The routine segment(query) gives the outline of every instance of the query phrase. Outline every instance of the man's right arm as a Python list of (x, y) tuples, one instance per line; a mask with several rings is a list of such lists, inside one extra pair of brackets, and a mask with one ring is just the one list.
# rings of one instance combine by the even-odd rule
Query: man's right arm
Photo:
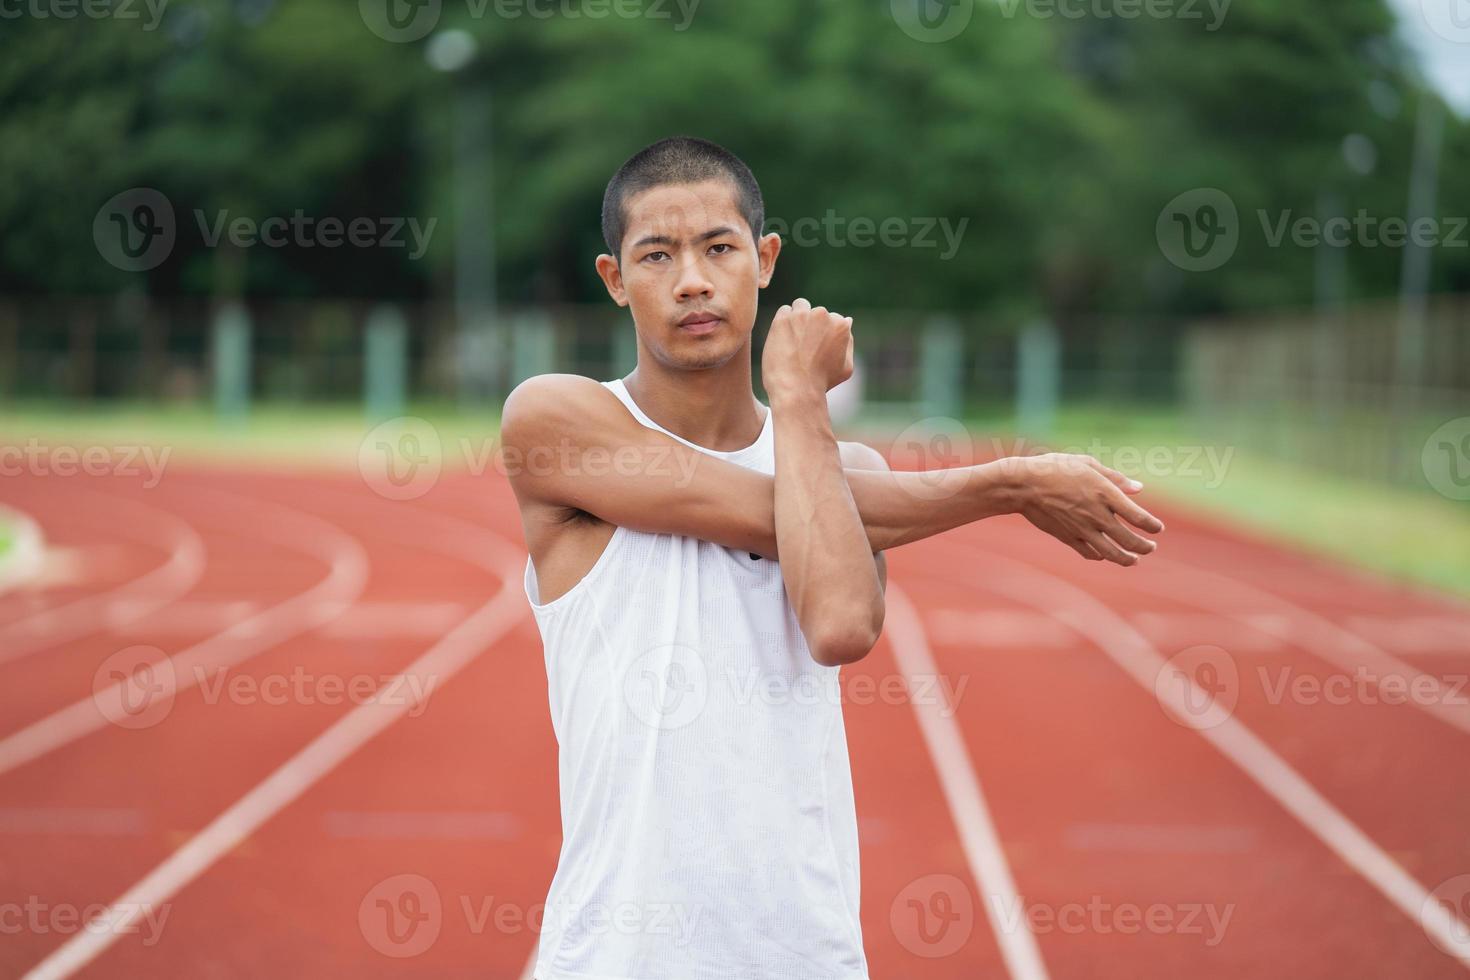
[[(575, 375), (542, 375), (522, 383), (507, 400), (502, 418), (502, 460), (507, 475), (519, 499), (584, 511), (608, 523), (640, 531), (688, 536), (777, 559), (773, 477), (691, 449), (664, 433), (641, 425), (612, 393), (595, 381)], [(1018, 512), (1086, 557), (1130, 565), (1154, 546), (1122, 523), (1123, 519), (1148, 532), (1162, 531), (1162, 523), (1132, 502), (1120, 488), (1132, 482), (1084, 456), (1021, 457), (927, 473), (845, 469), (845, 476), (874, 553), (883, 551), (988, 517)]]

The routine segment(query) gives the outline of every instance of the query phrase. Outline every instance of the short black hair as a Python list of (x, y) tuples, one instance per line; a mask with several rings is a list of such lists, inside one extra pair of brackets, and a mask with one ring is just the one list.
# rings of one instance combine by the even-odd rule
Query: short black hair
[(659, 141), (640, 151), (622, 165), (606, 187), (602, 211), (602, 230), (609, 252), (620, 260), (621, 245), (627, 230), (626, 202), (631, 197), (655, 187), (674, 184), (695, 183), (713, 179), (729, 179), (736, 187), (738, 207), (757, 241), (764, 224), (764, 204), (759, 186), (750, 168), (732, 152), (712, 142), (694, 137), (671, 137)]

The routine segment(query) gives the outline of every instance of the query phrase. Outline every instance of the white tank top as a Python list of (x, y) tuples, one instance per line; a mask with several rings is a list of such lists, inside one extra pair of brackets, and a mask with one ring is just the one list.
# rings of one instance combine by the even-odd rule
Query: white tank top
[[(864, 980), (868, 976), (859, 923), (859, 856), (850, 768), (837, 674), (813, 661), (788, 600), (777, 562), (689, 537), (617, 529), (593, 567), (569, 592), (540, 604), (533, 563), (526, 563), (525, 586), (543, 639), (553, 726), (558, 742), (563, 845), (548, 897), (535, 972), (536, 980)], [(759, 472), (774, 473), (774, 427), (769, 413), (755, 443), (730, 453), (690, 447)], [(666, 432), (639, 410), (621, 381), (604, 382), (642, 425)]]

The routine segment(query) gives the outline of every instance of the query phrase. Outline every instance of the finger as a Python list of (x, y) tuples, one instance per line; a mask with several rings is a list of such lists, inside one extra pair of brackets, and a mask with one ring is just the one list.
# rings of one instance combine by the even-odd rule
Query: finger
[(1143, 489), (1142, 483), (1129, 477), (1118, 471), (1108, 467), (1091, 457), (1086, 457), (1087, 463), (1125, 492), (1136, 493)]
[(1121, 548), (1105, 535), (1098, 533), (1089, 539), (1089, 544), (1107, 560), (1126, 567), (1136, 564), (1139, 556)]
[(1110, 517), (1102, 528), (1103, 532), (1123, 548), (1135, 554), (1144, 555), (1152, 553), (1157, 547), (1157, 543), (1153, 540), (1142, 537), (1129, 528), (1114, 517)]
[(1146, 532), (1153, 533), (1161, 533), (1165, 528), (1164, 524), (1156, 517), (1127, 497), (1121, 494), (1117, 494), (1110, 499), (1110, 507), (1117, 515), (1136, 527)]
[(799, 312), (809, 310), (811, 309), (811, 304), (804, 298), (797, 298), (791, 305), (793, 310)]
[(1075, 551), (1085, 559), (1091, 561), (1100, 561), (1104, 558), (1088, 542), (1080, 538), (1067, 542)]

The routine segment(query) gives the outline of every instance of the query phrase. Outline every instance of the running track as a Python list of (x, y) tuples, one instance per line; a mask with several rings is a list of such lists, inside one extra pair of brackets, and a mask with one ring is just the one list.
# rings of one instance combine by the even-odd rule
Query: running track
[[(152, 491), (121, 479), (16, 477), (0, 485), (0, 503), (35, 519), (53, 552), (45, 581), (0, 596), (0, 975), (116, 977), (523, 977), (560, 840), (553, 740), (539, 642), (519, 585), (524, 556), (510, 490), (499, 477), (446, 476), (422, 498), (398, 503), (372, 493), (358, 477), (174, 468)], [(1159, 553), (1132, 570), (1085, 562), (1015, 518), (990, 521), (892, 553), (889, 624), (878, 650), (843, 676), (862, 841), (864, 937), (874, 978), (1452, 978), (1470, 973), (1470, 608), (1455, 601), (1384, 584), (1157, 505), (1169, 528)], [(669, 928), (653, 909), (629, 927)]]

